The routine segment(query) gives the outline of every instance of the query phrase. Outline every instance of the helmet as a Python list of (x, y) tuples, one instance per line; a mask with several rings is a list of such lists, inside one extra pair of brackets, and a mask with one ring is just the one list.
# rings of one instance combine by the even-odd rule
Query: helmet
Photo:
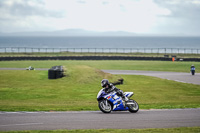
[(109, 85), (109, 81), (107, 79), (103, 79), (101, 82), (101, 86), (104, 87), (106, 87), (106, 85)]

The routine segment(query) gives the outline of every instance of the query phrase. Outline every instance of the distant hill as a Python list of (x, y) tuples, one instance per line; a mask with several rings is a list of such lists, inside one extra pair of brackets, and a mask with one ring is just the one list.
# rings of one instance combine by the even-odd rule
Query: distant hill
[(129, 32), (119, 31), (114, 32), (114, 31), (103, 32), (89, 31), (81, 29), (67, 29), (65, 30), (61, 30), (49, 32), (41, 31), (37, 32), (39, 31), (33, 32), (20, 32), (6, 33), (2, 33), (1, 31), (0, 36), (133, 36), (137, 35), (137, 34)]

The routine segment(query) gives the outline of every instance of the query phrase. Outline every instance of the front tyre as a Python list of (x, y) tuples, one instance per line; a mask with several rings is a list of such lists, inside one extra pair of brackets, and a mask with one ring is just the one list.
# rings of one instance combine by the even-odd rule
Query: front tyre
[(110, 113), (112, 110), (112, 106), (111, 105), (107, 100), (103, 99), (104, 100), (100, 100), (98, 105), (100, 110), (104, 113)]
[(135, 113), (139, 110), (139, 106), (137, 102), (135, 100), (131, 100), (129, 101), (133, 103), (134, 104), (130, 104), (128, 105), (129, 111), (129, 112), (134, 113)]

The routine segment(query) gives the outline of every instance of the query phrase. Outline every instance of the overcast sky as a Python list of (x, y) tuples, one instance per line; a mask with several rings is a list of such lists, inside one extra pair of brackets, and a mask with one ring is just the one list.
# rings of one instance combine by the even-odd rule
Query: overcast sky
[(69, 29), (82, 29), (92, 31), (125, 31), (137, 33), (152, 34), (165, 34), (196, 35), (200, 35), (200, 0), (0, 0), (0, 32), (13, 32), (36, 31), (51, 31)]

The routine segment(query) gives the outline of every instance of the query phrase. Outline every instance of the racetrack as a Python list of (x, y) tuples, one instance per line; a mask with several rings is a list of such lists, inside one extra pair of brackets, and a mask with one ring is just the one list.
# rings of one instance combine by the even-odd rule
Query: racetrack
[(130, 75), (140, 75), (151, 76), (160, 78), (164, 79), (173, 80), (178, 82), (189, 83), (200, 85), (200, 73), (195, 73), (195, 75), (191, 75), (190, 73), (176, 72), (170, 72), (154, 71), (145, 71), (129, 70), (101, 70), (104, 72), (113, 74)]
[(169, 109), (161, 110), (141, 110), (137, 113), (130, 113), (126, 111), (124, 112), (113, 112), (109, 114), (105, 114), (99, 111), (86, 111), (74, 112), (76, 111), (68, 112), (0, 112), (0, 131), (19, 130), (45, 130), (68, 129), (105, 129), (109, 128), (114, 129), (133, 129), (140, 128), (138, 129), (145, 128), (163, 128), (186, 127), (192, 127), (196, 126), (196, 127), (200, 126), (200, 108), (196, 109), (177, 109), (167, 110)]
[[(178, 82), (189, 83), (200, 85), (200, 73), (195, 73), (195, 75), (193, 76), (188, 72), (189, 73), (179, 72), (171, 72), (155, 71), (146, 71), (130, 70), (101, 70), (104, 72), (113, 74), (130, 75), (140, 75), (151, 76), (160, 78), (164, 79), (173, 80)], [(0, 70), (26, 70), (26, 68), (0, 68)], [(48, 68), (38, 68), (35, 70), (48, 70)]]
[[(195, 127), (193, 126), (200, 127), (200, 108), (197, 109), (177, 109), (167, 110), (169, 109), (161, 110), (141, 110), (137, 113), (121, 112), (113, 112), (110, 114), (105, 114), (99, 111), (87, 111), (55, 112), (0, 112), (0, 131), (21, 130), (45, 130), (68, 129), (108, 129), (106, 128), (113, 129), (132, 129), (139, 128), (137, 129), (146, 128), (163, 128), (186, 127)], [(124, 70), (102, 70), (102, 71), (113, 74), (139, 75), (155, 76), (156, 77), (183, 82), (187, 83), (200, 84), (200, 75), (198, 72), (194, 77), (189, 73), (167, 72), (144, 71)], [(10, 70), (26, 70), (24, 69), (20, 69), (10, 68)], [(49, 70), (47, 69), (35, 69), (38, 70)], [(8, 70), (7, 68), (3, 70)]]
[[(113, 112), (110, 114), (105, 114), (99, 111), (84, 111), (76, 112), (78, 111), (64, 112), (0, 112), (0, 131), (19, 130), (44, 130), (67, 129), (108, 129), (106, 128), (117, 129), (152, 128), (162, 128), (185, 127), (189, 127), (200, 126), (200, 108), (198, 109), (177, 109), (167, 110), (169, 109), (163, 110), (141, 110), (137, 113), (121, 112)], [(183, 82), (190, 83), (192, 78), (195, 84), (199, 84), (200, 79), (200, 75), (199, 73), (193, 76), (189, 73), (164, 72), (141, 71), (117, 70), (102, 70), (105, 72), (116, 74), (142, 75), (153, 76), (173, 80), (173, 79), (177, 80), (183, 78)], [(18, 69), (13, 69), (14, 70), (20, 70)]]

